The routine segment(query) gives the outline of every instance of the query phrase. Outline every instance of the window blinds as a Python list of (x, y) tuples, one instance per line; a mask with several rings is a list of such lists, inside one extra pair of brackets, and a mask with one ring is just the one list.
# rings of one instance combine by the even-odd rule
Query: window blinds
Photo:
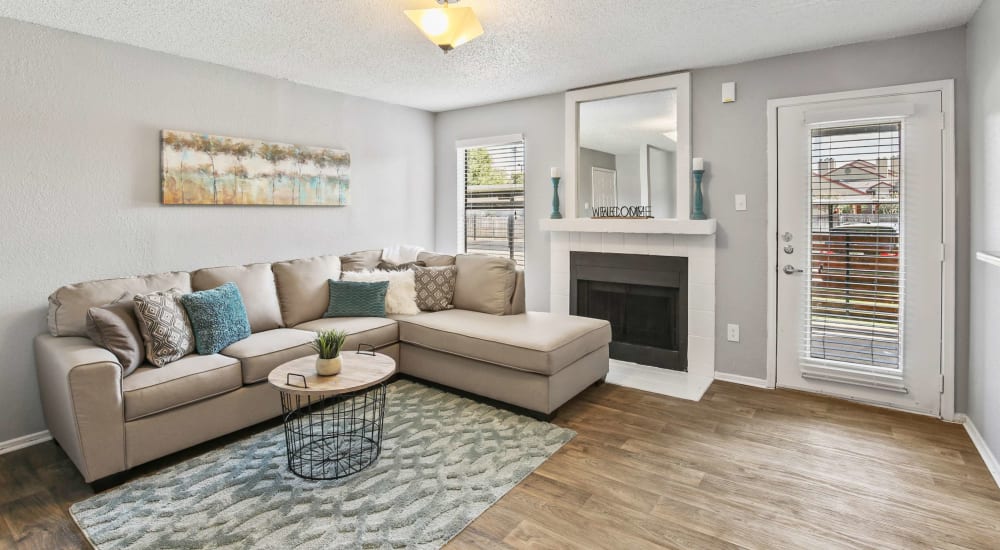
[(809, 201), (811, 241), (807, 307), (804, 358), (865, 367), (896, 369), (900, 367), (902, 271), (901, 252), (901, 195), (903, 188), (901, 153), (901, 124), (895, 121), (812, 129), (811, 134), (811, 167)]
[(464, 199), (464, 239), (466, 252), (503, 256), (514, 260), (518, 266), (524, 267), (524, 141), (513, 141), (508, 143), (460, 149), (464, 163), (463, 177)]

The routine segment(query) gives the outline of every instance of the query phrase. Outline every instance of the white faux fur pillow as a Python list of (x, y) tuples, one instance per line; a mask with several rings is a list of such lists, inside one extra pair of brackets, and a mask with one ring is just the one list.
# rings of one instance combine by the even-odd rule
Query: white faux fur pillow
[(417, 305), (416, 298), (415, 276), (414, 272), (409, 270), (392, 272), (375, 270), (375, 271), (343, 272), (341, 280), (350, 281), (366, 282), (389, 281), (385, 302), (386, 314), (411, 315), (419, 314), (420, 310)]

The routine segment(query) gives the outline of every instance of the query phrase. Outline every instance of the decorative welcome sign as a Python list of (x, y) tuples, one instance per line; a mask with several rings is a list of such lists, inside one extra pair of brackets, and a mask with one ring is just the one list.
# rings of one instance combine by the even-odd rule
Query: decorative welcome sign
[(651, 206), (645, 206), (639, 205), (637, 206), (608, 206), (594, 207), (592, 213), (592, 218), (597, 219), (607, 218), (630, 219), (643, 219), (652, 218)]

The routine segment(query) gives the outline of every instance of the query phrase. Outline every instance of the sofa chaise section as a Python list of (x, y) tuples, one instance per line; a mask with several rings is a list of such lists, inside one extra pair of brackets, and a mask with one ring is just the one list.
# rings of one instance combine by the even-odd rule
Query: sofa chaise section
[(400, 369), (403, 373), (515, 405), (546, 416), (588, 386), (607, 377), (611, 330), (608, 321), (539, 312), (499, 316), (455, 309), (399, 318), (401, 347)]

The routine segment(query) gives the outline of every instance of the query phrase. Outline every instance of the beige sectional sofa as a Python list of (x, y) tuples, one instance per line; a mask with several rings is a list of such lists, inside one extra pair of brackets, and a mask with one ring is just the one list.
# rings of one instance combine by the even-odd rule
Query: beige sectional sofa
[[(50, 432), (90, 483), (185, 448), (281, 415), (279, 396), (266, 381), (268, 373), (281, 363), (313, 353), (309, 344), (317, 331), (335, 328), (349, 331), (348, 350), (365, 343), (396, 359), (401, 373), (509, 404), (542, 415), (550, 415), (567, 400), (607, 375), (610, 327), (605, 321), (524, 310), (523, 271), (513, 276), (513, 287), (506, 291), (503, 315), (456, 309), (387, 318), (322, 318), (329, 301), (327, 280), (341, 276), (341, 257), (326, 256), (276, 263), (223, 267), (81, 283), (62, 287), (50, 297), (49, 334), (38, 336), (35, 343), (37, 370), (44, 413)], [(177, 288), (185, 292), (208, 289), (232, 281), (240, 288), (253, 334), (213, 355), (189, 355), (160, 369), (145, 364), (126, 377), (115, 355), (86, 338), (85, 320), (88, 308), (131, 299), (134, 294)], [(481, 285), (482, 273), (464, 272), (459, 261), (458, 286), (464, 288), (462, 301), (476, 300), (468, 291)], [(427, 263), (447, 263), (453, 257), (434, 255)]]

